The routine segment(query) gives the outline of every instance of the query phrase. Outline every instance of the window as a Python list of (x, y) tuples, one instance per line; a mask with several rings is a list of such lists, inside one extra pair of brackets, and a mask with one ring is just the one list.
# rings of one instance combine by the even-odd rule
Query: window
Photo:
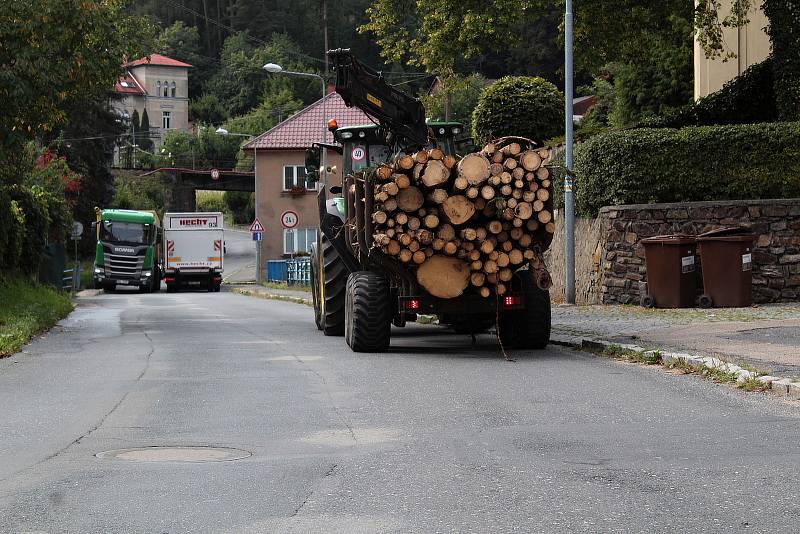
[(316, 189), (315, 183), (311, 180), (306, 178), (306, 171), (304, 166), (300, 165), (288, 165), (284, 167), (284, 185), (283, 187), (284, 191), (288, 191), (295, 187), (304, 187), (308, 190), (312, 190)]
[(171, 95), (170, 96), (174, 98), (176, 97), (176, 83), (173, 81), (170, 86)]
[(163, 95), (164, 97), (168, 97), (169, 96), (168, 91), (169, 93), (169, 85), (167, 81), (164, 81), (163, 84)]
[(316, 242), (317, 232), (317, 228), (301, 228), (299, 229), (285, 229), (283, 234), (284, 244), (284, 254), (289, 255), (299, 252), (309, 253), (311, 249), (311, 245)]
[(156, 85), (156, 96), (160, 96), (161, 94), (161, 83), (159, 80)]
[(170, 129), (171, 127), (171, 112), (167, 111), (163, 111), (162, 114), (162, 129)]

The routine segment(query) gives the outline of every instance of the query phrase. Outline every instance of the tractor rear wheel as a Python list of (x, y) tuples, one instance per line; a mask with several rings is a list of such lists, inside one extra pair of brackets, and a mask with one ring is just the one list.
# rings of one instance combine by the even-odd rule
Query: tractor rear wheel
[(390, 293), (387, 279), (380, 274), (367, 271), (361, 271), (350, 274), (347, 282), (346, 299), (345, 339), (348, 345), (354, 352), (384, 352), (389, 348), (391, 332), (391, 324), (394, 313), (390, 298)]
[(345, 324), (345, 295), (348, 276), (348, 271), (343, 261), (333, 246), (324, 234), (320, 233), (321, 237), (318, 243), (318, 249), (321, 253), (319, 265), (319, 280), (317, 285), (318, 297), (320, 305), (322, 329), (326, 336), (344, 336)]
[(549, 342), (551, 326), (551, 308), (549, 291), (540, 289), (534, 284), (532, 276), (527, 271), (521, 271), (520, 280), (525, 305), (524, 309), (510, 311), (500, 314), (499, 331), (500, 338), (504, 346), (511, 348), (528, 349), (544, 349)]

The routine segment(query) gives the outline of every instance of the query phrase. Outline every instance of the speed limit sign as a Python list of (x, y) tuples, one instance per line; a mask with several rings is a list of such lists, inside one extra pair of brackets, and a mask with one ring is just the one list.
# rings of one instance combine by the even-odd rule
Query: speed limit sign
[(366, 155), (366, 152), (363, 146), (357, 146), (355, 147), (354, 147), (351, 153), (352, 159), (355, 161), (360, 161), (364, 159)]
[(295, 228), (299, 223), (299, 215), (295, 211), (291, 210), (287, 210), (282, 213), (281, 218), (281, 223), (284, 228), (289, 229)]

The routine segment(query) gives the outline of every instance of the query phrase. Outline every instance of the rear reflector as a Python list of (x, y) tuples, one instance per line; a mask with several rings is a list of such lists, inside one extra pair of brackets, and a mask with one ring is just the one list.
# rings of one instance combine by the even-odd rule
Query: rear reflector
[(409, 299), (404, 299), (402, 302), (404, 309), (411, 310), (419, 310), (421, 304), (419, 299), (415, 298), (411, 298)]
[(165, 283), (174, 283), (175, 281), (175, 279), (174, 278), (166, 277), (164, 279)]

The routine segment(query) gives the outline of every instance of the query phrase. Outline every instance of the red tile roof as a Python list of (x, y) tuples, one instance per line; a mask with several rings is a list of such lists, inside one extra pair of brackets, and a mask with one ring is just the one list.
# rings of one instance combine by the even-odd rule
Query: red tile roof
[[(243, 148), (247, 150), (258, 149), (304, 149), (309, 147), (315, 142), (320, 142), (323, 125), (327, 124), (327, 119), (336, 118), (339, 127), (372, 124), (370, 118), (358, 108), (346, 106), (340, 95), (334, 92), (312, 104), (277, 125), (246, 144)], [(326, 142), (334, 143), (333, 135), (326, 131)], [(323, 102), (325, 109), (323, 114)]]
[(149, 56), (132, 61), (124, 65), (127, 67), (134, 67), (142, 65), (151, 65), (177, 67), (192, 67), (192, 65), (158, 54), (154, 53)]
[(115, 84), (115, 92), (125, 94), (137, 94), (142, 95), (146, 94), (143, 88), (132, 74), (126, 70), (125, 74), (122, 75)]

